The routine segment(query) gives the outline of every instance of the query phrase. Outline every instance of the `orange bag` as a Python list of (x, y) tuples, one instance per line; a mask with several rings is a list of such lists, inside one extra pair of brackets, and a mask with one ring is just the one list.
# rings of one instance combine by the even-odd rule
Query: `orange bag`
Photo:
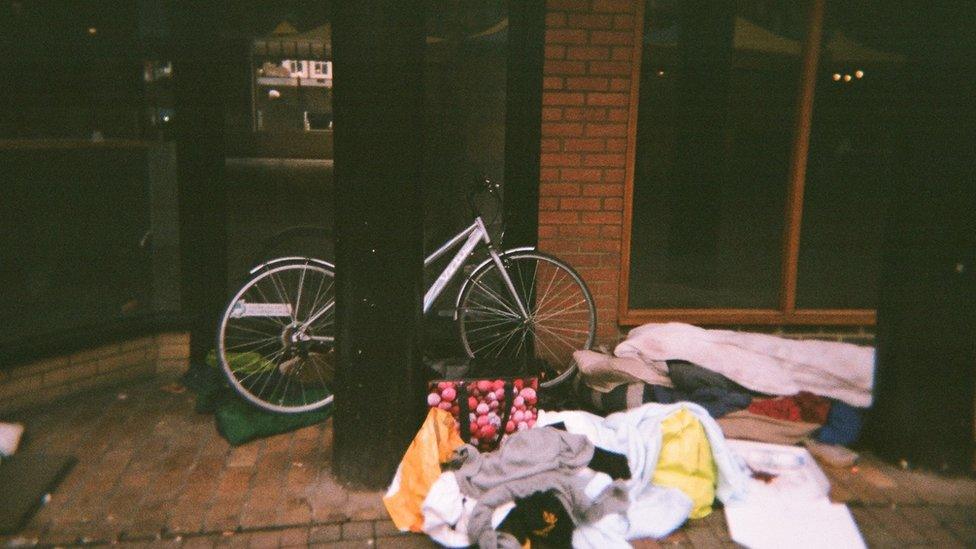
[(393, 522), (402, 531), (422, 532), (423, 523), (422, 506), (431, 486), (441, 473), (441, 463), (447, 462), (455, 449), (463, 444), (456, 427), (456, 421), (450, 412), (437, 408), (432, 408), (402, 459), (394, 478), (383, 500)]

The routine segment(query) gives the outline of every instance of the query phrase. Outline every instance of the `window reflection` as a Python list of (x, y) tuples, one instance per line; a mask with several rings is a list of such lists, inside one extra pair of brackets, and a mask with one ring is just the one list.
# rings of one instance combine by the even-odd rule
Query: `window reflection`
[(792, 142), (802, 36), (805, 26), (803, 7), (788, 3), (757, 2), (735, 6), (729, 3), (649, 1), (646, 10), (635, 168), (629, 298), (630, 308), (776, 308), (779, 302), (784, 212), (789, 155)]
[(896, 35), (885, 30), (885, 21), (890, 21), (893, 14), (876, 13), (868, 26), (861, 18), (852, 17), (846, 2), (828, 2), (819, 71), (817, 79), (805, 188), (797, 284), (797, 307), (803, 308), (875, 308), (881, 257), (880, 247), (894, 166), (894, 149), (906, 98), (898, 87), (907, 58), (897, 50)]

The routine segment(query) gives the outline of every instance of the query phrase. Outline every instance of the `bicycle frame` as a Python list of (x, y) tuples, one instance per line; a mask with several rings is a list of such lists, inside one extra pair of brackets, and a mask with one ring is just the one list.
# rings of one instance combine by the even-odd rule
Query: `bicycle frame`
[(424, 295), (423, 310), (424, 314), (428, 313), (436, 300), (465, 263), (473, 250), (482, 242), (487, 246), (492, 261), (497, 265), (507, 287), (519, 309), (520, 314), (525, 318), (529, 315), (526, 307), (518, 296), (498, 253), (492, 244), (490, 237), (481, 217), (477, 216), (472, 224), (460, 232), (428, 256), (424, 261), (425, 268), (462, 242), (464, 243), (452, 259)]
[[(438, 277), (425, 293), (423, 304), (423, 313), (427, 314), (436, 300), (466, 262), (472, 251), (482, 243), (487, 246), (491, 261), (495, 263), (505, 283), (523, 318), (527, 318), (529, 314), (526, 306), (519, 297), (498, 252), (494, 248), (488, 232), (481, 217), (477, 216), (472, 224), (458, 233), (439, 248), (426, 257), (424, 261), (425, 268), (460, 244), (458, 251)], [(303, 323), (302, 331), (331, 309), (334, 303), (330, 303)], [(311, 339), (321, 339), (331, 341), (331, 337), (312, 337)]]

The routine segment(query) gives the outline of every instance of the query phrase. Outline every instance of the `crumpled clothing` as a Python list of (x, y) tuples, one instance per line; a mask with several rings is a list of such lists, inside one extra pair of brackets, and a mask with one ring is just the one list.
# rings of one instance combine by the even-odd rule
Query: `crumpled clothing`
[[(468, 547), (473, 544), (468, 532), (468, 525), (472, 514), (479, 500), (462, 495), (453, 472), (445, 472), (439, 476), (430, 489), (422, 507), (422, 512), (424, 517), (423, 530), (432, 540), (445, 547)], [(492, 514), (491, 524), (496, 527), (502, 523), (509, 512), (515, 505), (514, 501), (497, 507)]]
[(682, 401), (688, 401), (696, 403), (706, 409), (713, 418), (718, 419), (732, 412), (744, 409), (749, 406), (753, 399), (751, 395), (744, 393), (740, 393), (717, 387), (704, 387), (696, 389), (689, 393), (656, 386), (653, 389), (656, 403), (669, 404)]
[(623, 481), (613, 482), (594, 499), (586, 494), (585, 489), (587, 482), (577, 474), (587, 467), (593, 456), (594, 446), (586, 437), (552, 428), (541, 427), (514, 433), (496, 452), (481, 454), (474, 446), (466, 445), (456, 451), (452, 465), (459, 466), (455, 474), (461, 493), (479, 500), (472, 513), (467, 527), (469, 536), (483, 547), (504, 547), (516, 540), (509, 534), (492, 532), (491, 515), (495, 507), (541, 491), (553, 491), (574, 519), (581, 523), (596, 521), (606, 513), (623, 511), (627, 506), (627, 495)]
[(655, 485), (672, 487), (680, 490), (692, 500), (694, 506), (689, 516), (693, 519), (702, 518), (711, 513), (715, 494), (715, 486), (717, 473), (709, 443), (701, 423), (685, 408), (670, 415), (661, 422), (662, 436), (663, 440), (657, 466), (652, 481)]
[(863, 424), (863, 409), (853, 407), (841, 401), (832, 401), (825, 425), (814, 435), (817, 441), (828, 444), (844, 446), (849, 446), (858, 440)]
[(803, 391), (795, 395), (770, 399), (757, 399), (748, 406), (748, 411), (757, 414), (790, 421), (799, 421), (822, 425), (826, 422), (830, 408), (830, 403), (828, 399)]
[(662, 363), (655, 368), (650, 367), (639, 359), (609, 356), (592, 350), (578, 350), (573, 355), (584, 384), (592, 389), (601, 393), (607, 393), (622, 385), (638, 382), (671, 387), (672, 383), (666, 372), (666, 366)]
[(563, 422), (569, 432), (583, 434), (597, 446), (627, 456), (632, 478), (626, 481), (630, 502), (626, 512), (607, 515), (593, 523), (579, 525), (573, 535), (573, 547), (629, 547), (627, 540), (651, 537), (660, 538), (667, 536), (687, 519), (692, 509), (692, 501), (678, 489), (656, 486), (652, 482), (662, 445), (661, 422), (676, 411), (686, 409), (700, 422), (707, 437), (717, 469), (716, 497), (725, 504), (745, 497), (749, 481), (749, 474), (727, 446), (720, 429), (708, 412), (696, 404), (684, 402), (678, 404), (666, 405), (651, 403), (632, 410), (613, 414), (604, 418), (582, 411), (549, 412), (541, 411), (536, 425), (546, 425)]
[(791, 445), (797, 444), (807, 438), (820, 427), (818, 424), (795, 421), (789, 421), (753, 413), (746, 410), (740, 410), (726, 415), (717, 421), (726, 439), (743, 439), (774, 444)]
[(524, 498), (517, 499), (514, 507), (497, 530), (511, 534), (522, 544), (533, 541), (540, 542), (548, 546), (567, 547), (571, 545), (572, 533), (574, 526), (574, 521), (555, 493), (550, 491), (534, 493)]
[(676, 388), (682, 391), (689, 392), (704, 388), (717, 388), (740, 393), (749, 393), (747, 389), (738, 384), (719, 373), (690, 362), (682, 360), (667, 360), (667, 364), (669, 377)]
[(843, 401), (858, 407), (871, 406), (875, 353), (873, 348), (844, 343), (813, 340), (794, 340), (770, 335), (726, 330), (708, 330), (682, 323), (645, 324), (630, 331), (626, 340), (616, 346), (613, 353), (618, 357), (639, 358), (652, 369), (662, 361), (681, 359), (705, 367), (753, 391), (775, 395), (791, 395), (804, 391)]
[(462, 492), (476, 498), (502, 485), (539, 474), (549, 472), (573, 473), (586, 466), (593, 457), (594, 445), (586, 437), (552, 428), (517, 431), (508, 438), (497, 451), (483, 454), (469, 444), (463, 445), (454, 452), (450, 463), (457, 468), (455, 472)]

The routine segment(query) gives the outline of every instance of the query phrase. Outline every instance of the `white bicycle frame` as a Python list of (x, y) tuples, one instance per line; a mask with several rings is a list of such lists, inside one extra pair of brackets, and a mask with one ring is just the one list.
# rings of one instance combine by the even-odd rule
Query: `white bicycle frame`
[(446, 287), (466, 262), (472, 251), (482, 242), (488, 247), (490, 258), (496, 265), (523, 318), (528, 317), (528, 310), (519, 297), (498, 253), (491, 244), (490, 237), (481, 217), (479, 215), (470, 226), (460, 232), (439, 248), (430, 254), (424, 261), (425, 268), (463, 241), (465, 242), (424, 295), (423, 311), (425, 315)]
[[(491, 261), (495, 263), (523, 319), (529, 316), (528, 309), (519, 296), (505, 268), (500, 255), (491, 244), (491, 240), (482, 218), (478, 216), (471, 225), (464, 229), (424, 259), (424, 268), (428, 267), (435, 261), (463, 242), (455, 255), (424, 295), (423, 314), (427, 314), (436, 300), (466, 262), (469, 256), (480, 243), (487, 246)], [(334, 302), (327, 305), (313, 315), (302, 324), (300, 333), (334, 306)], [(321, 337), (310, 336), (308, 339), (328, 341), (333, 341), (332, 337)]]

